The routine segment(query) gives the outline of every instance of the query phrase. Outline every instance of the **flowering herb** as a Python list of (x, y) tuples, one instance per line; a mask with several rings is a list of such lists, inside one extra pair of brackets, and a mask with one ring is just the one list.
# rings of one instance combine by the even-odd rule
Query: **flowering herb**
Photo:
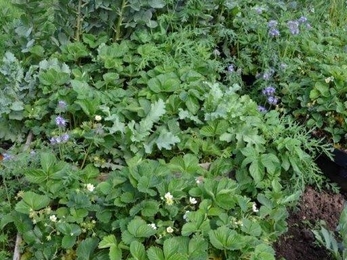
[(300, 33), (299, 26), (299, 22), (297, 21), (288, 21), (287, 24), (288, 27), (291, 33), (291, 34), (296, 35)]
[(278, 102), (278, 98), (273, 96), (269, 96), (267, 100), (269, 104), (274, 105), (276, 105)]
[(270, 36), (272, 37), (276, 37), (280, 36), (280, 33), (278, 29), (274, 28), (270, 28), (269, 33)]
[(258, 107), (258, 111), (264, 113), (268, 112), (266, 111), (268, 110), (264, 107), (259, 105)]
[(66, 125), (66, 121), (63, 117), (59, 116), (57, 116), (55, 120), (57, 126), (60, 127), (65, 127)]
[(266, 96), (273, 96), (275, 93), (276, 89), (274, 87), (270, 86), (268, 87), (267, 87), (264, 89), (263, 89), (262, 93)]

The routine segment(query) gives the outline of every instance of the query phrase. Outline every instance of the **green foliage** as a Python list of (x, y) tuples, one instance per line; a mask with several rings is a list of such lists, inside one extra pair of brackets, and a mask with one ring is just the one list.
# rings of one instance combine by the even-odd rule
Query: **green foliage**
[(313, 230), (313, 232), (317, 241), (328, 250), (329, 250), (333, 257), (338, 260), (346, 258), (347, 254), (347, 239), (346, 235), (347, 227), (347, 208), (345, 207), (341, 214), (338, 226), (336, 232), (333, 232), (327, 229), (324, 225), (324, 223), (320, 226), (320, 230)]
[[(138, 259), (142, 260), (255, 259), (274, 259), (273, 242), (286, 231), (287, 208), (295, 204), (306, 184), (322, 185), (324, 180), (314, 162), (315, 156), (328, 150), (303, 124), (330, 133), (334, 142), (341, 140), (345, 125), (342, 119), (345, 114), (343, 53), (344, 39), (336, 40), (340, 32), (338, 27), (328, 35), (323, 35), (318, 27), (311, 30), (300, 23), (300, 37), (291, 34), (286, 22), (305, 15), (312, 19), (305, 1), (299, 1), (296, 5), (275, 1), (268, 1), (255, 4), (251, 1), (174, 1), (170, 0), (126, 1), (37, 1), (14, 0), (14, 4), (23, 14), (17, 21), (7, 21), (4, 25), (8, 39), (0, 68), (0, 140), (14, 145), (4, 155), (0, 165), (1, 184), (0, 197), (7, 197), (1, 203), (0, 236), (18, 232), (23, 237), (23, 259)], [(258, 106), (267, 98), (258, 92), (270, 83), (277, 87), (275, 97), (280, 98), (281, 105), (268, 105), (269, 113), (258, 112)], [(272, 19), (278, 19), (281, 38), (270, 38), (268, 32), (268, 21)], [(332, 3), (329, 19), (337, 25), (343, 20)], [(22, 151), (23, 139), (30, 131), (34, 138)], [(250, 84), (244, 81), (246, 76), (255, 76), (258, 72), (262, 76)], [(323, 121), (328, 110), (334, 115), (335, 121)], [(285, 62), (288, 69), (280, 70)], [(264, 79), (266, 72), (271, 78)]]

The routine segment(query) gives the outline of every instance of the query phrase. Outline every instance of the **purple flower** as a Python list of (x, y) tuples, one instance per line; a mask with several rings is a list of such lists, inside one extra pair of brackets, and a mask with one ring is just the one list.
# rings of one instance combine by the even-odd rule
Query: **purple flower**
[(61, 140), (64, 144), (65, 143), (69, 140), (69, 136), (66, 132), (65, 134), (62, 134), (61, 136)]
[(57, 144), (63, 143), (62, 142), (62, 140), (60, 136), (56, 137), (55, 136), (55, 140)]
[(233, 64), (229, 65), (227, 68), (228, 72), (234, 72), (235, 71), (234, 66)]
[(268, 69), (270, 70), (265, 71), (262, 76), (263, 79), (265, 80), (269, 80), (272, 76), (274, 74), (274, 70), (272, 69)]
[(301, 16), (298, 20), (299, 23), (305, 23), (309, 20), (304, 16)]
[(274, 105), (276, 105), (278, 102), (278, 98), (273, 96), (269, 96), (267, 100), (269, 104)]
[(258, 6), (254, 8), (255, 12), (258, 14), (262, 14), (262, 13), (264, 9), (261, 7)]
[(278, 29), (274, 28), (270, 28), (269, 33), (270, 36), (272, 37), (276, 37), (280, 36), (280, 33)]
[(65, 127), (66, 123), (66, 121), (63, 117), (59, 116), (57, 116), (55, 120), (57, 126), (60, 127)]
[(270, 28), (274, 28), (277, 27), (278, 23), (276, 20), (270, 20), (268, 23), (268, 27)]
[(64, 101), (60, 100), (59, 102), (58, 100), (58, 108), (62, 110), (65, 110), (67, 107), (67, 103)]
[(57, 144), (56, 137), (51, 137), (50, 140), (50, 144), (53, 145)]
[(299, 22), (297, 21), (288, 21), (287, 24), (288, 27), (291, 33), (291, 34), (295, 35), (299, 34), (300, 30), (299, 32)]
[(266, 113), (267, 111), (268, 110), (264, 107), (259, 105), (258, 107), (258, 111), (262, 113)]
[(274, 87), (270, 86), (265, 88), (264, 88), (262, 92), (265, 96), (273, 96), (275, 92), (276, 89)]
[(3, 161), (8, 161), (12, 159), (13, 158), (10, 154), (6, 153), (4, 153), (3, 156)]

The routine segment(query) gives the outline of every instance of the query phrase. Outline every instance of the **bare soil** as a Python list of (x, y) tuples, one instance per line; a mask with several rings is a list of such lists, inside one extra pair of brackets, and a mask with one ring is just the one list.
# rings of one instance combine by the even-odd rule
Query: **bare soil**
[(338, 224), (339, 218), (344, 206), (344, 196), (340, 194), (335, 194), (325, 191), (319, 192), (310, 187), (308, 187), (302, 197), (297, 209), (291, 212), (288, 222), (288, 232), (281, 237), (275, 246), (276, 254), (276, 259), (280, 260), (284, 259), (289, 260), (331, 260), (333, 259), (325, 248), (318, 245), (311, 230), (314, 227), (322, 220), (326, 223), (327, 227), (331, 230), (335, 230)]

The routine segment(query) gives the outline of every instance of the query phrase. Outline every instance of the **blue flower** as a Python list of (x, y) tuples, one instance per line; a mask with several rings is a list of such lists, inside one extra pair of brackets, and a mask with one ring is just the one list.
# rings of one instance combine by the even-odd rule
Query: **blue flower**
[(276, 20), (270, 20), (268, 23), (268, 27), (270, 28), (274, 28), (277, 27), (278, 23)]
[(278, 29), (274, 28), (270, 28), (269, 33), (270, 36), (272, 37), (276, 37), (280, 36), (280, 33)]
[(61, 136), (61, 140), (64, 144), (65, 143), (69, 140), (69, 136), (66, 132), (65, 134), (62, 134)]
[(63, 117), (59, 116), (57, 116), (55, 120), (57, 126), (60, 127), (65, 127), (66, 125), (66, 121)]
[(295, 35), (299, 34), (300, 30), (299, 32), (299, 22), (297, 21), (289, 21), (288, 20), (287, 25), (290, 31), (293, 35)]
[(3, 161), (8, 161), (12, 159), (13, 158), (10, 154), (6, 153), (4, 153), (3, 156)]
[(228, 72), (234, 72), (235, 71), (234, 66), (235, 65), (231, 64), (227, 67)]
[(262, 92), (265, 96), (273, 96), (275, 92), (276, 89), (274, 87), (270, 86), (265, 88), (264, 88)]
[(305, 23), (309, 20), (304, 16), (301, 16), (298, 20), (299, 23)]
[(64, 110), (67, 108), (67, 103), (64, 101), (60, 100), (59, 102), (58, 100), (58, 108)]
[(278, 98), (273, 96), (269, 96), (267, 100), (269, 104), (274, 105), (276, 105), (278, 102)]
[(258, 111), (262, 113), (266, 113), (267, 111), (268, 110), (264, 107), (259, 105), (257, 109), (258, 109)]

